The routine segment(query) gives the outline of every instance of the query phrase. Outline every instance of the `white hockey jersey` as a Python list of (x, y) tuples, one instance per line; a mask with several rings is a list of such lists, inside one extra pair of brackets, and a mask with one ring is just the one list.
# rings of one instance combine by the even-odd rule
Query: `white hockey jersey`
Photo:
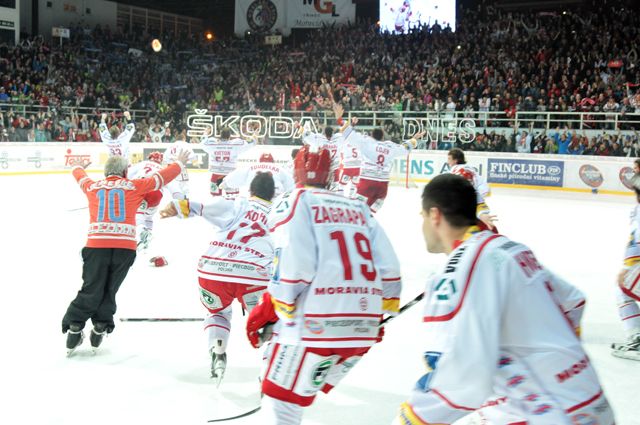
[(362, 156), (359, 151), (358, 147), (348, 142), (344, 142), (341, 148), (341, 153), (340, 157), (341, 161), (341, 169), (360, 169), (362, 164)]
[[(488, 423), (522, 423), (537, 425), (584, 423), (578, 419), (590, 418), (599, 425), (614, 425), (613, 414), (604, 395), (595, 371), (575, 332), (585, 300), (580, 292), (542, 267), (528, 247), (488, 231), (467, 234), (465, 240), (451, 252), (441, 272), (429, 279), (425, 290), (424, 325), (421, 336), (425, 343), (424, 359), (427, 371), (418, 381), (410, 399), (401, 409), (401, 417), (412, 423), (451, 423), (482, 407)], [(498, 412), (499, 420), (488, 415)]]
[(333, 172), (339, 168), (340, 164), (340, 157), (339, 153), (344, 143), (344, 139), (342, 134), (338, 133), (332, 135), (331, 139), (327, 139), (325, 135), (320, 133), (315, 133), (308, 131), (303, 132), (302, 140), (303, 144), (308, 145), (312, 148), (317, 149), (321, 147), (329, 150), (331, 158), (331, 162), (330, 171)]
[(109, 152), (109, 156), (114, 156), (119, 155), (128, 158), (129, 152), (129, 143), (135, 132), (135, 125), (133, 122), (127, 123), (123, 132), (115, 139), (112, 138), (105, 122), (104, 121), (99, 124), (99, 132), (103, 144), (105, 144)]
[(476, 168), (467, 164), (456, 164), (449, 170), (453, 174), (460, 175), (472, 183), (477, 195), (477, 213), (479, 217), (482, 214), (489, 214), (491, 213), (488, 206), (485, 201), (485, 197), (489, 196), (490, 192), (490, 189), (486, 180), (478, 171)]
[(222, 140), (212, 137), (203, 140), (199, 145), (209, 156), (209, 171), (214, 174), (226, 176), (236, 168), (237, 161), (240, 154), (256, 145), (256, 140), (245, 141), (244, 139), (236, 138), (228, 140)]
[(262, 162), (254, 164), (244, 168), (238, 168), (225, 177), (223, 181), (225, 192), (230, 193), (237, 193), (241, 190), (247, 192), (252, 181), (258, 173), (270, 173), (274, 179), (275, 189), (275, 193), (274, 198), (286, 192), (293, 190), (295, 185), (291, 173), (286, 170), (282, 167), (273, 163)]
[[(164, 155), (163, 162), (167, 164), (171, 163), (176, 161), (177, 157), (180, 153), (184, 151), (189, 152), (189, 154), (187, 162), (191, 163), (198, 158), (197, 157), (193, 149), (193, 145), (184, 141), (175, 141), (165, 150)], [(185, 182), (189, 180), (189, 175), (186, 167), (184, 167), (181, 173), (174, 181), (177, 182)]]
[(629, 269), (636, 265), (640, 264), (640, 204), (636, 204), (633, 208), (630, 215), (631, 232), (625, 252), (624, 263), (625, 268)]
[(344, 141), (359, 149), (362, 156), (360, 179), (388, 182), (395, 157), (405, 156), (411, 151), (411, 146), (409, 143), (397, 144), (391, 141), (378, 141), (369, 136), (364, 135), (357, 132), (351, 127), (347, 127), (344, 134)]
[(156, 162), (148, 160), (146, 160), (130, 165), (127, 171), (127, 178), (132, 179), (136, 179), (141, 178), (148, 177), (157, 172), (163, 168), (161, 165)]
[(269, 220), (275, 251), (272, 277), (268, 287), (277, 313), (280, 319), (278, 341), (283, 344), (295, 344), (313, 347), (366, 347), (375, 344), (382, 313), (396, 314), (398, 310), (401, 285), (399, 263), (392, 246), (385, 233), (372, 216), (366, 204), (326, 190), (299, 188), (282, 196), (270, 215)]
[(270, 269), (273, 258), (273, 245), (267, 225), (267, 220), (271, 203), (253, 197), (248, 199), (240, 198), (233, 200), (217, 198), (206, 204), (185, 200), (173, 200), (174, 205), (178, 211), (178, 217), (183, 218), (195, 216), (202, 216), (217, 229), (207, 251), (200, 259), (198, 265), (198, 275), (202, 278), (215, 281), (251, 285), (266, 286), (269, 280)]

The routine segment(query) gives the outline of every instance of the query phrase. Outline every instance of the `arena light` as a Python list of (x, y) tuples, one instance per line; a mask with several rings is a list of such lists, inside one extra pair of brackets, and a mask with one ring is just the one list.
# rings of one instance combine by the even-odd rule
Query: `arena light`
[(205, 35), (205, 39), (208, 41), (213, 41), (215, 37), (212, 31), (206, 31), (204, 35)]

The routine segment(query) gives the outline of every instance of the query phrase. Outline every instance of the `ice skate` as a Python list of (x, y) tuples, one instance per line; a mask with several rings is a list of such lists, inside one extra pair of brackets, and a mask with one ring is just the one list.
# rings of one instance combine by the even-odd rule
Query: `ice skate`
[(226, 360), (226, 353), (221, 354), (217, 354), (213, 351), (211, 351), (211, 377), (216, 383), (216, 385), (218, 388), (224, 376), (227, 361)]
[(90, 343), (94, 354), (96, 353), (103, 340), (103, 339), (107, 332), (106, 329), (106, 325), (101, 323), (95, 325), (90, 334)]
[(67, 333), (67, 338), (66, 342), (67, 354), (68, 357), (72, 355), (76, 348), (82, 344), (84, 337), (82, 330), (79, 325), (71, 325)]
[(621, 358), (635, 360), (640, 361), (640, 334), (636, 334), (631, 337), (627, 343), (612, 343), (611, 347), (612, 349), (612, 355)]

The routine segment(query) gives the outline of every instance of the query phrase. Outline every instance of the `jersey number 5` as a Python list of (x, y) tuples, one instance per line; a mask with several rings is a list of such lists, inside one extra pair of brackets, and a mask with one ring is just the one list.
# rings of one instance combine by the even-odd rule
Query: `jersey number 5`
[(108, 221), (117, 223), (124, 222), (126, 217), (125, 204), (125, 194), (123, 189), (99, 189), (96, 194), (98, 199), (98, 206), (97, 221), (101, 222), (105, 221), (105, 215), (107, 220)]
[[(360, 263), (360, 271), (363, 277), (368, 281), (375, 281), (377, 274), (373, 261), (370, 242), (366, 236), (356, 231), (353, 238), (356, 249), (361, 258), (367, 261), (366, 263)], [(330, 233), (331, 239), (337, 241), (344, 270), (344, 280), (349, 281), (353, 280), (353, 276), (352, 265), (345, 235), (343, 231), (335, 231)]]

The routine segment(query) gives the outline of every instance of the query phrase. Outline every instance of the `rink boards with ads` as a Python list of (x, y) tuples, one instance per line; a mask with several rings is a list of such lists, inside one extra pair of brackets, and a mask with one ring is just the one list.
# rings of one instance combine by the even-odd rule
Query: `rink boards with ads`
[[(632, 158), (560, 155), (502, 153), (469, 151), (465, 154), (469, 164), (475, 166), (493, 187), (500, 187), (625, 195), (631, 195)], [(53, 143), (0, 143), (0, 175), (43, 174), (65, 173), (76, 165), (82, 165), (90, 162), (89, 171), (100, 172), (108, 157), (106, 149), (99, 143)], [(404, 183), (407, 177), (415, 183), (426, 183), (439, 174), (448, 172), (447, 151), (423, 151), (413, 151), (409, 156), (396, 159), (392, 175), (392, 182)], [(263, 152), (270, 152), (278, 163), (284, 164), (291, 160), (291, 151), (298, 146), (278, 146), (260, 145), (240, 156), (240, 164), (256, 162)], [(133, 163), (140, 161), (151, 151), (165, 151), (169, 144), (131, 143), (130, 148), (130, 158)], [(202, 150), (196, 149), (197, 161), (187, 167), (195, 171), (207, 171), (209, 157)]]

